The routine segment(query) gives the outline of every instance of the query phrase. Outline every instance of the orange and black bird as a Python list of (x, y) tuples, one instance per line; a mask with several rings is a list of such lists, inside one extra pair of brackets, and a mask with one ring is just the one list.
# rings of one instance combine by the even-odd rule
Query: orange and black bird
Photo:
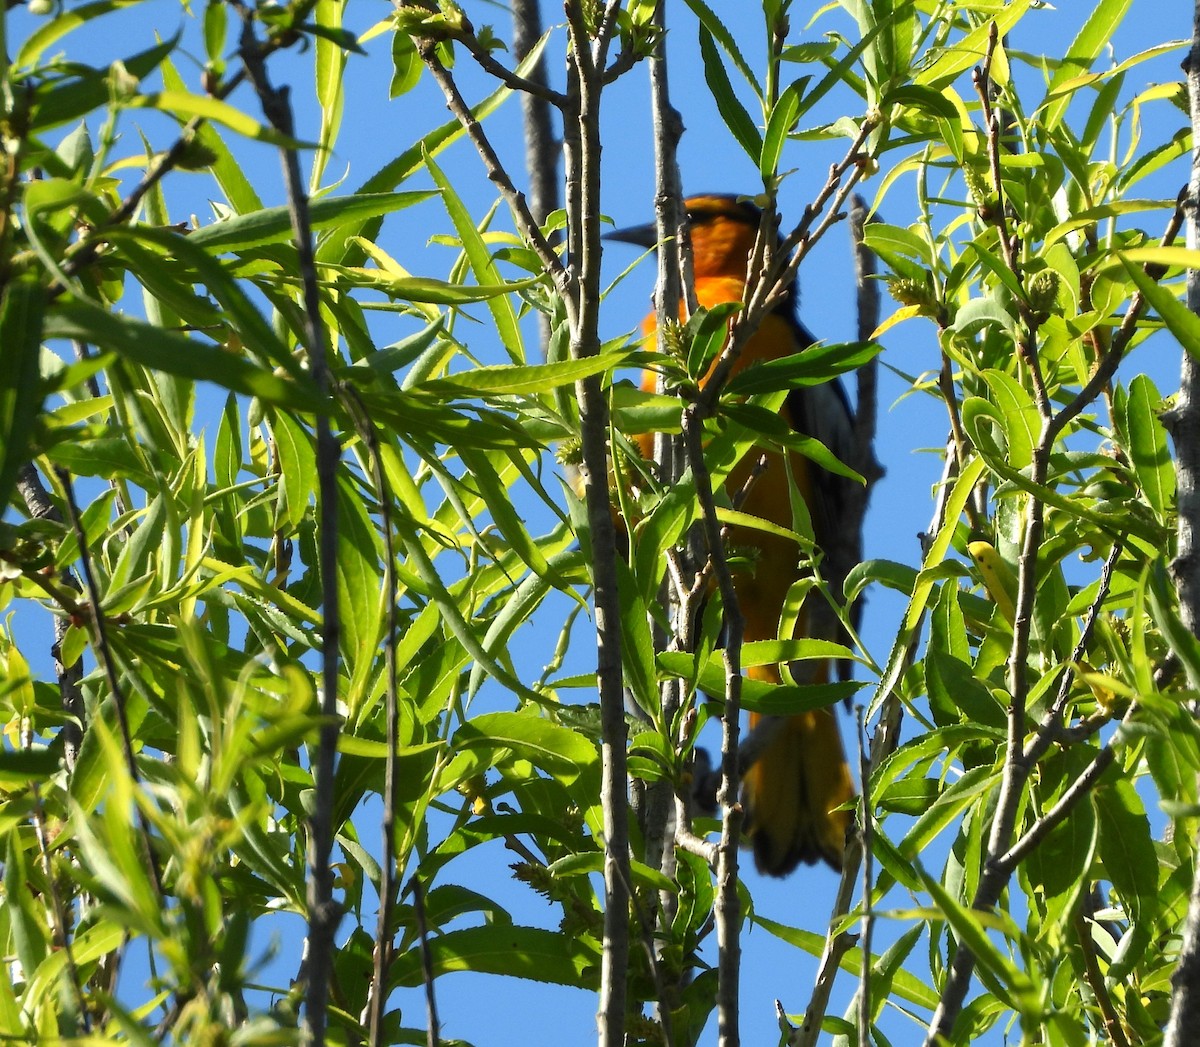
[[(799, 863), (815, 864), (820, 858), (839, 869), (851, 812), (839, 809), (855, 792), (833, 709), (827, 708), (791, 716), (778, 723), (759, 759), (745, 772), (743, 800), (747, 811), (747, 830), (759, 871), (776, 876), (788, 875)], [(792, 530), (793, 514), (788, 469), (809, 511), (817, 545), (823, 551), (822, 573), (835, 593), (861, 555), (861, 535), (845, 533), (842, 509), (851, 480), (830, 473), (791, 451), (786, 464), (779, 450), (747, 455), (725, 484), (731, 495), (744, 491), (754, 469), (760, 469), (739, 507), (748, 514)], [(733, 195), (690, 196), (685, 202), (689, 222), (696, 298), (706, 308), (745, 298), (748, 263), (762, 217), (759, 208)], [(787, 593), (808, 567), (809, 557), (789, 538), (761, 530), (732, 528), (730, 546), (757, 550), (752, 565), (738, 568), (734, 580), (747, 641), (777, 639)], [(852, 435), (850, 408), (839, 382), (791, 390), (781, 412), (794, 431), (818, 439), (844, 461)], [(758, 362), (773, 360), (801, 352), (816, 341), (797, 318), (795, 288), (791, 286), (743, 348), (734, 373)], [(813, 593), (799, 617), (794, 635), (839, 640), (842, 629), (828, 607), (812, 607), (821, 597)], [(606, 238), (653, 248), (658, 237), (653, 224), (609, 233)], [(794, 675), (803, 683), (828, 682), (830, 665), (808, 662), (794, 667)], [(749, 678), (778, 684), (783, 680), (776, 664), (750, 667)], [(647, 344), (653, 348), (657, 326), (653, 312), (642, 324)], [(638, 439), (644, 457), (651, 458), (653, 437), (647, 433)], [(644, 373), (642, 387), (653, 392), (657, 376), (651, 370)], [(764, 717), (751, 713), (752, 730)]]

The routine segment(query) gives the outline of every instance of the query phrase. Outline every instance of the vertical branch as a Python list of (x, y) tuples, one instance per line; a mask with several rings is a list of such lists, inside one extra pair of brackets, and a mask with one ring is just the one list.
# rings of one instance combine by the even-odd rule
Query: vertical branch
[[(86, 708), (81, 688), (83, 669), (82, 659), (77, 659), (73, 666), (66, 666), (62, 660), (62, 646), (70, 623), (64, 615), (54, 615), (54, 638), (51, 649), (60, 690), (60, 703), (67, 717), (60, 733), (64, 743), (64, 761), (69, 772), (74, 769), (86, 726)], [(25, 502), (27, 510), (33, 519), (46, 519), (62, 523), (62, 515), (52, 501), (35, 467), (29, 462), (20, 469), (15, 486)], [(61, 577), (65, 585), (78, 592), (79, 584), (71, 572), (64, 571)]]
[(722, 715), (721, 772), (718, 800), (722, 810), (722, 825), (717, 857), (717, 894), (715, 916), (718, 947), (718, 1044), (722, 1047), (736, 1047), (740, 1042), (738, 1001), (740, 977), (740, 900), (738, 894), (738, 853), (744, 812), (737, 798), (740, 786), (739, 750), (742, 646), (745, 625), (726, 556), (709, 473), (703, 450), (704, 407), (696, 400), (683, 411), (682, 422), (685, 447), (695, 483), (708, 555), (723, 601), (725, 636), (723, 655), (725, 671), (725, 703)]
[[(576, 393), (580, 411), (584, 496), (592, 547), (597, 651), (597, 674), (601, 711), (605, 905), (601, 989), (597, 1018), (600, 1047), (621, 1047), (624, 1041), (629, 943), (630, 862), (628, 826), (627, 746), (620, 636), (620, 607), (616, 571), (617, 541), (608, 495), (608, 406), (599, 375), (577, 382)], [(576, 307), (571, 312), (571, 354), (576, 359), (594, 356), (600, 351), (599, 326), (601, 241), (599, 225), (600, 155), (601, 149), (599, 125), (603, 67), (591, 49), (592, 38), (580, 4), (567, 5), (569, 25), (568, 100), (564, 118), (569, 243), (571, 256), (571, 293)], [(601, 34), (596, 51), (602, 56), (605, 42)]]
[(871, 950), (874, 920), (872, 902), (873, 880), (872, 846), (873, 812), (870, 791), (871, 766), (868, 758), (862, 705), (856, 708), (856, 736), (862, 785), (861, 803), (862, 863), (862, 912), (860, 944), (862, 956), (858, 1006), (858, 1042), (861, 1047), (870, 1047), (872, 1013), (870, 987), (872, 969)]
[[(304, 1041), (319, 1046), (324, 1044), (333, 954), (333, 937), (341, 914), (333, 899), (333, 874), (331, 863), (334, 834), (332, 819), (336, 751), (340, 730), (337, 709), (340, 625), (337, 586), (337, 472), (340, 455), (327, 410), (316, 415), (316, 461), (318, 477), (318, 528), (323, 617), (322, 654), (322, 720), (313, 770), (316, 797), (310, 825), (307, 946), (305, 957), (305, 998)], [(312, 375), (323, 393), (328, 394), (332, 385), (320, 312), (320, 302), (307, 197), (296, 149), (281, 149), (281, 160), (301, 278), (305, 323), (304, 336)], [(243, 9), (243, 29), (239, 53), (270, 125), (290, 139), (295, 139), (292, 113), (286, 88), (274, 89), (267, 76), (264, 51), (255, 38), (251, 13)]]
[[(658, 273), (655, 294), (658, 348), (661, 353), (668, 324), (677, 323), (679, 304), (683, 296), (681, 266), (681, 230), (683, 215), (681, 182), (676, 151), (683, 130), (679, 114), (670, 103), (666, 49), (666, 4), (660, 0), (653, 18), (658, 34), (648, 65), (650, 79), (655, 167), (655, 200)], [(645, 841), (645, 861), (670, 876), (675, 863), (669, 828), (675, 804), (671, 781), (663, 780), (648, 786), (642, 828)], [(693, 607), (682, 586), (667, 586), (661, 601), (666, 604), (674, 635), (684, 650), (691, 650), (690, 626)], [(654, 436), (654, 458), (662, 483), (671, 484), (683, 473), (683, 456), (679, 439), (660, 433)], [(680, 679), (665, 679), (660, 686), (661, 722), (671, 728), (684, 698), (685, 684)], [(663, 892), (661, 898), (665, 919), (669, 919), (678, 899), (670, 892)], [(685, 820), (677, 828), (687, 832), (688, 822), (686, 808), (674, 812)], [(680, 572), (683, 577), (691, 573), (686, 559)], [(660, 1012), (665, 1012), (671, 1001), (660, 1000)]]
[[(1176, 450), (1178, 514), (1178, 550), (1172, 569), (1179, 597), (1181, 617), (1193, 635), (1200, 635), (1200, 488), (1200, 364), (1189, 352), (1183, 352), (1181, 382), (1172, 433)], [(1200, 1041), (1200, 862), (1196, 865), (1178, 967), (1172, 977), (1171, 1010), (1164, 1042), (1167, 1047), (1179, 1047)], [(1194, 6), (1193, 44), (1185, 64), (1193, 132), (1192, 164), (1187, 207), (1187, 245), (1194, 250), (1200, 245), (1197, 209), (1200, 205), (1200, 0)], [(1200, 316), (1200, 271), (1192, 267), (1187, 276), (1187, 307)]]
[[(440, 1041), (439, 1022), (434, 989), (434, 978), (432, 954), (429, 944), (428, 928), (424, 900), (424, 886), (415, 874), (409, 884), (413, 895), (414, 912), (419, 940), (423, 982), (425, 991), (427, 1031), (426, 1043), (428, 1047), (438, 1047)], [(372, 1044), (384, 1042), (373, 1038)]]

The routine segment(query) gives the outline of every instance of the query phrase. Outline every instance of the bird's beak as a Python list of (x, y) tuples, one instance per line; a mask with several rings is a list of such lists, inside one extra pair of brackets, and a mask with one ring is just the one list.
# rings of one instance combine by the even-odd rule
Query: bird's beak
[(602, 235), (602, 240), (626, 243), (649, 249), (655, 248), (658, 244), (658, 236), (656, 226), (654, 222), (611, 231)]

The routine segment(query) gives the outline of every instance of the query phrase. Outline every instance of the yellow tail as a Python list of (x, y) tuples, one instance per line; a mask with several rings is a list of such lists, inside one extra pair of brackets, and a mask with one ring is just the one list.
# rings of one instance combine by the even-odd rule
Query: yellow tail
[[(779, 728), (777, 735), (744, 777), (743, 802), (747, 812), (747, 832), (753, 846), (757, 868), (763, 873), (783, 877), (800, 863), (813, 864), (822, 859), (840, 871), (846, 834), (851, 822), (851, 811), (833, 810), (852, 798), (855, 792), (833, 709), (823, 709), (791, 716)], [(766, 666), (752, 668), (750, 676), (777, 678), (773, 670)], [(764, 718), (750, 714), (751, 729)]]

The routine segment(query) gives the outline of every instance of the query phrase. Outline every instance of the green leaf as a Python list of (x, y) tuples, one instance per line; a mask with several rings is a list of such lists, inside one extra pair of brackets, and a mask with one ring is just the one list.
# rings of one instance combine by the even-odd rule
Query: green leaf
[(389, 99), (395, 99), (411, 90), (419, 81), (424, 65), (417, 52), (413, 39), (406, 32), (393, 32), (392, 47), (392, 56), (393, 73), (389, 89)]
[(45, 18), (22, 44), (12, 64), (18, 68), (35, 66), (49, 47), (74, 30), (113, 11), (135, 6), (142, 0), (104, 0), (95, 3), (85, 4), (75, 8), (56, 11), (53, 17)]
[[(382, 617), (381, 571), (377, 546), (377, 532), (370, 518), (362, 491), (344, 471), (338, 475), (336, 570), (342, 651), (358, 685), (369, 668), (383, 632)], [(293, 485), (298, 489), (306, 482), (300, 478)], [(301, 468), (300, 462), (293, 461), (291, 468)]]
[[(784, 925), (761, 915), (755, 909), (750, 917), (755, 923), (790, 945), (800, 948), (816, 957), (820, 957), (826, 948), (826, 935)], [(938, 1000), (937, 992), (913, 975), (901, 969), (896, 969), (892, 985), (897, 997), (929, 1011), (937, 1007)], [(853, 947), (841, 954), (840, 967), (855, 979), (862, 977), (862, 949)], [(872, 967), (882, 961), (872, 958)]]
[[(441, 191), (442, 201), (452, 221), (475, 279), (482, 286), (501, 286), (503, 282), (484, 239), (451, 182), (430, 156), (426, 156), (425, 164), (435, 183)], [(522, 364), (525, 360), (524, 344), (511, 297), (507, 294), (489, 296), (486, 300), (499, 338), (513, 363)]]
[[(767, 715), (791, 715), (828, 707), (851, 698), (866, 682), (860, 681), (801, 685), (775, 684), (747, 679), (742, 680), (742, 706), (747, 710)], [(708, 695), (721, 696), (725, 691), (725, 671), (720, 651), (716, 652), (702, 665), (698, 679), (698, 687)], [(695, 674), (694, 655), (684, 652), (665, 652), (658, 655), (658, 663), (662, 670), (670, 675), (690, 680)]]
[(450, 741), (456, 751), (479, 749), (493, 750), (493, 762), (506, 750), (533, 763), (567, 785), (574, 783), (582, 774), (593, 772), (598, 766), (599, 757), (594, 744), (578, 732), (554, 723), (538, 713), (535, 708), (521, 712), (501, 712), (478, 715), (460, 726)]
[(988, 934), (988, 930), (996, 929), (997, 921), (994, 916), (963, 906), (934, 878), (922, 872), (922, 879), (934, 902), (951, 927), (961, 946), (969, 948), (978, 966), (982, 980), (1000, 994), (1005, 1003), (1012, 1007), (1014, 996), (1030, 991), (1033, 987), (1028, 975), (1017, 968), (996, 946)]
[(734, 396), (819, 385), (841, 374), (854, 370), (870, 361), (881, 351), (882, 346), (873, 341), (813, 345), (788, 357), (754, 364), (737, 373), (730, 381), (725, 390), (726, 395)]
[(1190, 311), (1171, 290), (1163, 286), (1145, 272), (1142, 266), (1133, 263), (1129, 252), (1118, 252), (1118, 256), (1130, 278), (1185, 350), (1195, 359), (1200, 360), (1200, 318)]
[(914, 76), (914, 83), (941, 89), (971, 67), (981, 64), (986, 53), (988, 37), (994, 26), (1001, 39), (1024, 16), (1033, 0), (1015, 0), (999, 10), (993, 18), (983, 19), (961, 39), (948, 41), (942, 49), (934, 49), (935, 59)]
[[(456, 971), (512, 976), (535, 981), (592, 990), (599, 987), (601, 955), (596, 943), (588, 936), (527, 927), (494, 925), (457, 930), (433, 936), (428, 940), (429, 962), (433, 977)], [(403, 987), (421, 986), (424, 976), (424, 961), (420, 949), (414, 948), (396, 958), (391, 969), (391, 985)]]
[(531, 571), (554, 582), (559, 582), (546, 559), (513, 504), (510, 487), (513, 481), (513, 469), (505, 468), (503, 478), (493, 465), (487, 454), (461, 446), (457, 451), (469, 473), (468, 482), (478, 490), (495, 524), (512, 550)]
[[(422, 166), (427, 155), (436, 155), (452, 144), (466, 132), (459, 119), (453, 118), (429, 133), (369, 178), (360, 189), (360, 194), (387, 194)], [(360, 236), (372, 241), (381, 226), (381, 219), (369, 215), (347, 223), (332, 237), (325, 240), (318, 248), (318, 261), (322, 263), (351, 264), (365, 256), (353, 238)], [(503, 85), (470, 109), (475, 120), (482, 121), (499, 107), (511, 94), (511, 90)], [(540, 60), (550, 33), (546, 33), (519, 63), (515, 71), (520, 76), (527, 76)]]
[[(237, 214), (245, 214), (262, 209), (262, 202), (238, 161), (233, 155), (214, 126), (209, 123), (202, 123), (195, 131), (193, 141), (198, 148), (212, 158), (208, 168), (217, 181), (229, 204)], [(162, 72), (164, 87), (174, 91), (186, 91), (186, 84), (169, 58), (163, 62)], [(209, 24), (209, 13), (215, 10), (222, 12), (222, 20), (226, 6), (214, 0), (206, 8), (206, 32)]]
[(232, 391), (259, 397), (268, 403), (304, 410), (317, 410), (323, 402), (314, 382), (285, 380), (233, 353), (208, 343), (115, 314), (82, 299), (61, 299), (54, 303), (46, 321), (46, 336), (79, 340), (115, 351), (140, 365), (189, 379), (210, 381)]
[(764, 182), (768, 182), (775, 177), (787, 137), (795, 126), (799, 113), (800, 96), (809, 79), (805, 77), (791, 83), (784, 90), (769, 115), (761, 153), (759, 160), (759, 169)]
[(750, 158), (757, 163), (764, 152), (762, 137), (753, 119), (736, 95), (712, 35), (702, 22), (699, 29), (700, 48), (705, 71), (705, 78), (721, 116), (730, 132)]
[(1152, 507), (1164, 521), (1174, 506), (1175, 492), (1175, 475), (1166, 432), (1158, 416), (1163, 400), (1148, 375), (1138, 374), (1131, 381), (1124, 405), (1123, 426), (1127, 443), (1126, 448), (1138, 482)]
[(988, 386), (992, 401), (1002, 413), (1007, 440), (1009, 461), (1016, 468), (1025, 468), (1032, 463), (1033, 450), (1040, 436), (1041, 420), (1036, 405), (1028, 392), (1015, 378), (1004, 372), (989, 368), (981, 373)]
[[(77, 65), (71, 68), (71, 74), (61, 79), (50, 79), (40, 83), (35, 93), (32, 119), (29, 129), (35, 132), (43, 132), (65, 123), (73, 122), (106, 105), (110, 100), (109, 65), (100, 70)], [(177, 34), (148, 49), (124, 60), (125, 71), (132, 77), (142, 79), (148, 77), (176, 47), (182, 34)]]
[(621, 652), (624, 675), (624, 683), (641, 709), (649, 713), (658, 706), (658, 698), (653, 637), (651, 632), (649, 612), (638, 585), (624, 561), (619, 556), (615, 563), (619, 590), (623, 595), (620, 608)]
[[(169, 305), (177, 305), (182, 312), (188, 304), (162, 290), (173, 283), (186, 287), (195, 279), (207, 287), (226, 314), (228, 323), (236, 330), (239, 340), (263, 361), (284, 369), (296, 382), (305, 383), (312, 380), (284, 342), (251, 301), (240, 283), (233, 278), (219, 260), (197, 246), (194, 238), (182, 236), (172, 230), (139, 226), (124, 230), (115, 230), (108, 234), (109, 239), (130, 255), (135, 273), (142, 266), (157, 264), (160, 271), (157, 278), (147, 282), (152, 290), (160, 290)], [(136, 241), (146, 241), (156, 246), (164, 256), (151, 262), (129, 249)]]
[(7, 505), (12, 486), (19, 472), (28, 462), (31, 441), (45, 396), (39, 366), (46, 293), (35, 278), (24, 276), (8, 281), (0, 306), (0, 450), (0, 510)]
[(1151, 921), (1158, 908), (1158, 862), (1147, 815), (1132, 783), (1124, 778), (1115, 778), (1094, 792), (1099, 828), (1099, 853), (1106, 877), (1120, 893), (1122, 903), (1135, 922)]
[[(220, 221), (189, 233), (188, 238), (193, 244), (213, 251), (231, 251), (291, 240), (293, 233), (289, 208), (285, 206), (267, 208)], [(311, 227), (315, 230), (327, 229), (371, 216), (378, 216), (407, 208), (436, 196), (435, 191), (414, 191), (408, 192), (365, 194), (343, 197), (329, 197), (310, 202), (309, 210)]]
[(1048, 102), (1041, 111), (1041, 123), (1049, 133), (1058, 127), (1071, 101), (1071, 95), (1061, 90), (1065, 83), (1087, 72), (1096, 58), (1101, 55), (1116, 29), (1124, 19), (1133, 0), (1099, 0), (1092, 9), (1087, 21), (1071, 44), (1056, 70), (1047, 91)]
[(615, 352), (557, 363), (533, 365), (502, 365), (478, 367), (446, 378), (428, 381), (409, 387), (410, 391), (420, 391), (438, 398), (450, 399), (492, 395), (525, 395), (546, 393), (563, 386), (571, 385), (584, 378), (609, 371), (624, 365), (630, 355), (625, 352)]
[(761, 98), (763, 94), (761, 86), (751, 66), (746, 62), (728, 29), (724, 20), (701, 0), (687, 0), (688, 5), (699, 20), (701, 31), (708, 31), (729, 56), (734, 65), (752, 88), (757, 96)]
[(737, 425), (741, 431), (735, 434), (738, 439), (749, 440), (752, 435), (760, 435), (768, 441), (807, 458), (826, 471), (860, 483), (865, 482), (859, 474), (839, 460), (825, 445), (815, 438), (804, 436), (796, 432), (781, 415), (754, 404), (727, 404), (722, 405), (722, 413), (731, 426)]
[[(316, 455), (313, 438), (288, 412), (279, 411), (270, 419), (270, 428), (276, 449), (281, 499), (280, 512), (277, 525), (284, 535), (294, 534), (308, 514), (311, 500), (315, 497), (317, 480)], [(353, 595), (360, 604), (366, 594), (360, 592)]]
[(945, 789), (935, 802), (918, 819), (898, 846), (901, 854), (910, 859), (918, 857), (945, 828), (960, 818), (965, 809), (994, 788), (999, 779), (999, 772), (992, 766), (979, 766), (966, 771), (960, 778)]
[(130, 108), (147, 108), (168, 112), (182, 119), (200, 118), (222, 124), (243, 137), (275, 145), (286, 149), (313, 148), (316, 143), (304, 143), (291, 138), (253, 119), (239, 109), (214, 97), (174, 91), (165, 91), (157, 93), (137, 96), (123, 103)]

